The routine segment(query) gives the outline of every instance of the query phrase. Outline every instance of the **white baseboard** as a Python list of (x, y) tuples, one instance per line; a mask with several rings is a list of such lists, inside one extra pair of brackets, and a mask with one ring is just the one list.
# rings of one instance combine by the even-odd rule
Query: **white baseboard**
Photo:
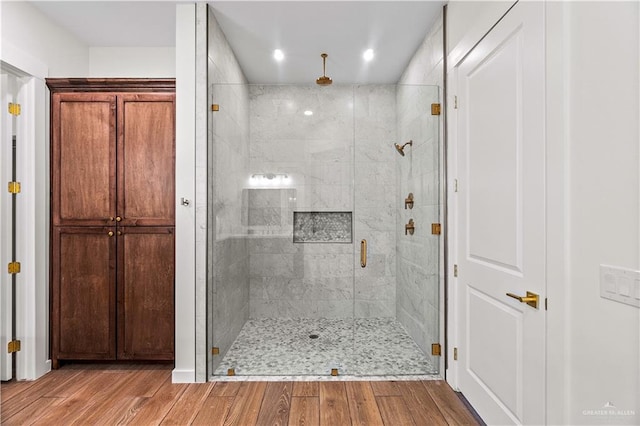
[(195, 383), (195, 370), (182, 370), (174, 369), (172, 372), (172, 383)]

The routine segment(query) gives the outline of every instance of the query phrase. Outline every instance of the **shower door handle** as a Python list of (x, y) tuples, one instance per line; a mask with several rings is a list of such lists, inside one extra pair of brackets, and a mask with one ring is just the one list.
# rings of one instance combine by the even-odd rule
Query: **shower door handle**
[(362, 239), (364, 240), (361, 240), (361, 254), (360, 263), (362, 268), (366, 267), (367, 259), (367, 243), (366, 239)]

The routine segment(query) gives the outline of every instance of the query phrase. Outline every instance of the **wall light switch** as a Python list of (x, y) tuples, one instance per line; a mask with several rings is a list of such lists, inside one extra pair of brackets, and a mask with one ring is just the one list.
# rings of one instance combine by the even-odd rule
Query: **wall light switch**
[(640, 308), (640, 271), (608, 265), (600, 265), (600, 293), (601, 297), (607, 299), (619, 302)]

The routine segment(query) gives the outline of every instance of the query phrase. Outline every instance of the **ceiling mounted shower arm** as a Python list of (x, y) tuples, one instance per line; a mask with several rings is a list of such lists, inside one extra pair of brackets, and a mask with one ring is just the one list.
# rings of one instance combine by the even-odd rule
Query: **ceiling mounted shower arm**
[(323, 86), (332, 84), (332, 79), (326, 76), (326, 59), (328, 56), (328, 54), (322, 52), (321, 56), (323, 59), (323, 75), (315, 80), (318, 85), (323, 85)]

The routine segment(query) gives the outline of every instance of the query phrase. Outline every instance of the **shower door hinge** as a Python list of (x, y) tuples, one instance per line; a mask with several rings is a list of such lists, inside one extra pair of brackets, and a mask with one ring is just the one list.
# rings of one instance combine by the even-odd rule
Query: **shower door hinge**
[(211, 352), (212, 355), (219, 355), (219, 348), (217, 347), (212, 347)]
[(441, 345), (438, 343), (434, 343), (430, 346), (432, 346), (432, 355), (435, 356), (441, 356)]
[(11, 115), (15, 116), (19, 116), (21, 113), (21, 105), (16, 103), (9, 103), (8, 106), (8, 110)]
[(8, 347), (7, 352), (9, 353), (13, 353), (17, 352), (21, 350), (21, 341), (19, 340), (13, 340), (8, 342)]
[(457, 109), (458, 107), (458, 101), (457, 96), (454, 96), (454, 109)]
[(211, 107), (211, 111), (215, 111), (213, 112), (219, 111), (219, 104), (212, 104)]
[(17, 194), (21, 192), (21, 186), (20, 182), (17, 182), (13, 181), (8, 183), (8, 192), (12, 194)]
[(20, 273), (21, 269), (21, 265), (20, 262), (10, 262), (8, 265), (8, 273), (11, 274), (15, 274)]
[(439, 103), (435, 103), (431, 104), (431, 115), (441, 115), (441, 104)]
[(458, 348), (456, 347), (454, 347), (453, 352), (453, 358), (456, 362), (458, 359)]
[(458, 179), (454, 179), (454, 192), (456, 192), (457, 194), (459, 186), (458, 185)]
[(453, 271), (454, 277), (458, 277), (458, 265), (456, 264), (453, 265), (454, 267)]
[(545, 311), (548, 310), (548, 298), (545, 298)]

